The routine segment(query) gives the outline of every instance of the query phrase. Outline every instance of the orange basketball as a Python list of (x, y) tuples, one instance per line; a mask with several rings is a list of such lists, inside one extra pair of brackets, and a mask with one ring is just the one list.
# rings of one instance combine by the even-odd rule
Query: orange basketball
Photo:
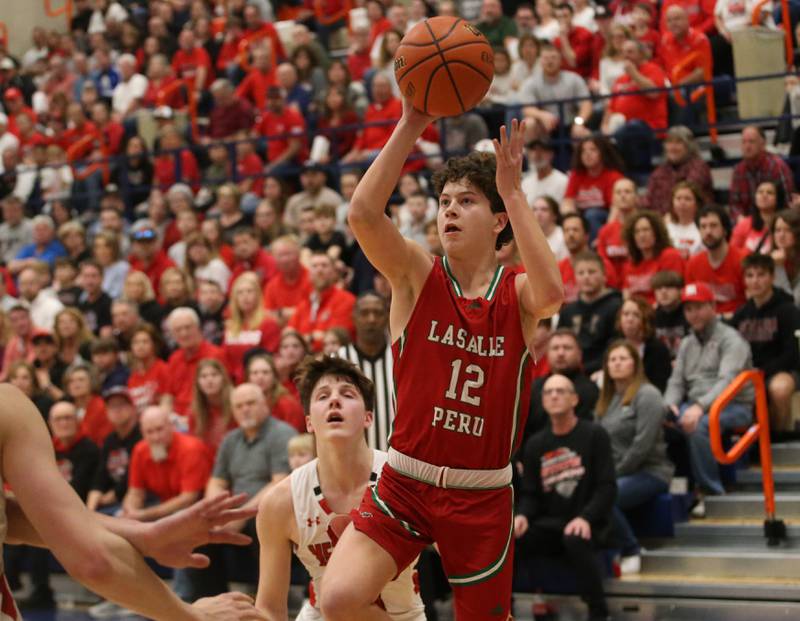
[(482, 100), (489, 89), (493, 76), (493, 51), (485, 36), (470, 23), (460, 18), (445, 16), (440, 16), (424, 20), (415, 26), (403, 37), (394, 60), (395, 74), (401, 92), (412, 101), (415, 108), (426, 113), (437, 116), (455, 116), (470, 110)]

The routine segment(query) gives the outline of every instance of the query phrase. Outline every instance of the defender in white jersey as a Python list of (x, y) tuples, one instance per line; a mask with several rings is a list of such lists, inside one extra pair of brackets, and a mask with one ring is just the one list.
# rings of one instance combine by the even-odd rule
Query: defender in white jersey
[[(386, 453), (370, 449), (364, 436), (373, 419), (374, 386), (355, 365), (343, 359), (327, 357), (305, 363), (298, 383), (309, 430), (315, 435), (318, 458), (295, 471), (266, 494), (260, 503), (257, 524), (260, 546), (260, 573), (256, 607), (265, 612), (269, 621), (285, 621), (289, 618), (287, 601), (290, 579), (291, 554), (295, 553), (312, 577), (311, 596), (297, 617), (297, 621), (319, 621), (323, 619), (318, 606), (319, 595), (324, 589), (325, 568), (339, 537), (350, 521), (350, 513), (357, 508), (366, 488), (375, 486), (387, 457)], [(424, 607), (420, 596), (413, 564), (386, 585), (376, 603), (395, 621), (425, 621)]]

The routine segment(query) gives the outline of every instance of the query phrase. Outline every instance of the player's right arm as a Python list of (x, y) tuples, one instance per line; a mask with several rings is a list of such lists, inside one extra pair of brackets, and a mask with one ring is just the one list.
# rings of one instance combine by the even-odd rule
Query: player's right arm
[(385, 213), (385, 208), (401, 174), (402, 169), (418, 138), (434, 118), (415, 110), (408, 101), (403, 100), (403, 115), (388, 141), (359, 183), (351, 200), (348, 215), (348, 222), (360, 246), (373, 266), (389, 280), (395, 293), (400, 293), (410, 285), (414, 293), (418, 293), (432, 266), (432, 258), (420, 245), (403, 237), (392, 221)]
[(2, 447), (2, 472), (4, 479), (12, 488), (21, 508), (33, 529), (71, 575), (102, 596), (152, 619), (175, 621), (205, 618), (180, 601), (150, 570), (139, 553), (125, 540), (105, 529), (92, 513), (88, 511), (79, 498), (58, 472), (50, 439), (41, 417), (31, 402), (17, 389), (9, 385), (0, 386), (0, 398), (5, 406), (0, 422), (0, 443)]
[(258, 539), (260, 543), (259, 560), (259, 580), (256, 601), (256, 608), (265, 613), (269, 621), (288, 621), (288, 597), (290, 582), (292, 547), (291, 533), (294, 515), (290, 478), (286, 478), (274, 487), (261, 499), (256, 520)]

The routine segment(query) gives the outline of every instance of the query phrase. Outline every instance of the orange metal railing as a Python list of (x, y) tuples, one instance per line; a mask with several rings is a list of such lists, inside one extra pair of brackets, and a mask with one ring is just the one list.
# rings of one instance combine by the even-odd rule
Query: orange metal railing
[[(781, 521), (776, 519), (775, 496), (767, 398), (763, 372), (759, 370), (747, 370), (738, 375), (713, 403), (709, 412), (709, 431), (712, 453), (718, 462), (724, 464), (734, 464), (755, 442), (759, 442), (759, 448), (766, 518), (765, 523), (765, 533), (769, 540), (770, 545), (776, 545), (779, 540), (785, 537), (785, 527)], [(755, 389), (755, 422), (744, 432), (736, 443), (726, 452), (723, 446), (723, 438), (720, 421), (721, 413), (736, 396), (748, 383), (752, 383)]]
[(73, 13), (73, 0), (64, 0), (64, 4), (59, 8), (54, 9), (51, 0), (44, 0), (44, 4), (46, 15), (50, 17), (58, 17), (62, 15), (65, 15), (69, 26)]
[[(684, 78), (693, 72), (699, 65), (703, 71), (703, 80), (708, 83), (713, 82), (713, 74), (712, 59), (697, 51), (689, 54), (673, 67), (670, 77), (672, 84), (676, 85)], [(718, 144), (717, 115), (713, 86), (704, 86), (694, 88), (690, 96), (691, 102), (695, 102), (705, 95), (707, 116), (709, 127), (709, 136), (712, 143)], [(687, 105), (681, 86), (676, 86), (673, 91), (673, 97), (678, 105), (683, 106)]]
[(166, 105), (169, 100), (170, 95), (180, 90), (185, 90), (188, 106), (189, 117), (192, 130), (192, 135), (195, 140), (199, 139), (197, 99), (194, 87), (194, 79), (185, 78), (176, 80), (165, 86), (156, 93), (156, 106)]
[[(793, 43), (791, 29), (784, 25), (792, 23), (790, 17), (788, 0), (781, 0), (782, 10), (782, 22), (785, 38), (786, 45), (785, 49), (786, 51), (787, 67), (793, 66), (794, 62), (794, 56)], [(761, 26), (764, 6), (773, 0), (759, 0), (754, 7), (751, 14), (751, 26)]]

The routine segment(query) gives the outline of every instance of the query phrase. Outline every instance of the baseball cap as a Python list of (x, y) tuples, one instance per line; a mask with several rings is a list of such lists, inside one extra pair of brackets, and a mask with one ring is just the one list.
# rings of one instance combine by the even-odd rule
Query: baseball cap
[(6, 57), (1, 61), (0, 62), (0, 70), (10, 70), (15, 68), (15, 64), (14, 63), (10, 58)]
[(133, 400), (129, 391), (126, 386), (120, 385), (116, 385), (118, 386), (113, 386), (103, 392), (102, 396), (105, 401), (108, 401), (112, 398), (116, 396), (122, 397), (132, 404), (133, 404)]
[(139, 225), (135, 225), (130, 234), (130, 238), (134, 241), (157, 241), (158, 235), (155, 229), (147, 223)]
[(6, 100), (18, 99), (22, 99), (22, 93), (19, 89), (15, 87), (11, 87), (5, 91), (4, 96)]
[(686, 284), (681, 295), (681, 302), (713, 303), (715, 300), (713, 292), (707, 284), (700, 282)]
[(302, 172), (315, 171), (324, 171), (325, 167), (317, 161), (309, 159), (305, 161), (303, 165)]
[(606, 6), (602, 5), (597, 5), (594, 10), (594, 15), (595, 19), (608, 19), (612, 17), (611, 13)]
[(162, 105), (157, 107), (153, 112), (153, 118), (158, 119), (172, 119), (174, 116), (174, 112), (172, 108), (166, 105)]
[(31, 338), (31, 342), (35, 343), (40, 340), (49, 340), (52, 342), (56, 342), (52, 332), (50, 330), (42, 328), (38, 328), (33, 331)]

